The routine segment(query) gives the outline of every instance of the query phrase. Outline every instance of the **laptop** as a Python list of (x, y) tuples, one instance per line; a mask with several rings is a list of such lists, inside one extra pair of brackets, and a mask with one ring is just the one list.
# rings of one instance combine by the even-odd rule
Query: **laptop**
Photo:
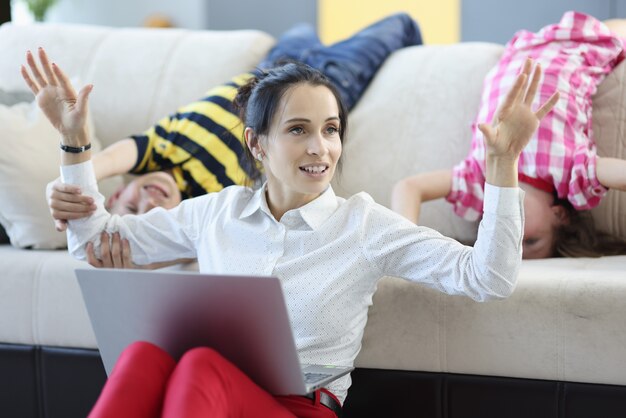
[(354, 368), (328, 365), (300, 365), (280, 281), (275, 277), (214, 275), (167, 270), (159, 271), (104, 269), (77, 269), (76, 273), (107, 375), (109, 375), (120, 354), (127, 346), (136, 341), (148, 341), (160, 347), (178, 360), (188, 349), (201, 346), (211, 347), (237, 366), (262, 388), (274, 395), (305, 395), (350, 372)]

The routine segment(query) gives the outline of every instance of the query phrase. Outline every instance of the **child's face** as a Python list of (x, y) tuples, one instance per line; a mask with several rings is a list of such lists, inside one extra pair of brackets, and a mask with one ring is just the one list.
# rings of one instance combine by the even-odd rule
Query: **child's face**
[(524, 201), (525, 222), (524, 229), (523, 252), (523, 259), (529, 259), (548, 258), (554, 256), (555, 230), (561, 222), (562, 206), (552, 205), (552, 198), (527, 192)]
[(107, 205), (111, 213), (120, 215), (129, 214), (142, 214), (157, 206), (169, 209), (174, 207), (180, 203), (181, 199), (181, 194), (172, 176), (164, 172), (155, 172), (140, 176), (135, 179), (126, 185), (117, 190), (115, 194), (110, 197)]
[(323, 86), (313, 86), (306, 84), (299, 84), (288, 90), (283, 97), (274, 116), (269, 133), (261, 142), (265, 156), (263, 161), (268, 180), (268, 190), (270, 199), (274, 198), (282, 202), (291, 202), (297, 205), (306, 204), (321, 194), (328, 186), (334, 174), (337, 163), (341, 155), (342, 147), (339, 131), (340, 127), (339, 112), (336, 98), (329, 89)]

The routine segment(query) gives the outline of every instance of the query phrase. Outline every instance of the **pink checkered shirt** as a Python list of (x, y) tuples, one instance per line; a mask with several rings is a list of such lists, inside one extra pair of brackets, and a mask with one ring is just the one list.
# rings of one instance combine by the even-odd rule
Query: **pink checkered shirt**
[(453, 204), (456, 214), (468, 220), (478, 220), (482, 215), (485, 175), (485, 148), (482, 135), (477, 124), (490, 122), (515, 80), (528, 55), (541, 65), (544, 72), (533, 108), (546, 101), (557, 88), (561, 96), (553, 111), (542, 120), (537, 131), (521, 154), (519, 162), (519, 179), (548, 192), (556, 191), (559, 198), (567, 198), (577, 210), (590, 209), (598, 205), (607, 190), (599, 182), (596, 175), (596, 147), (592, 138), (591, 116), (592, 112), (591, 99), (601, 81), (623, 58), (623, 41), (610, 32), (606, 26), (591, 16), (575, 12), (567, 12), (558, 24), (547, 26), (536, 33), (525, 31), (517, 32), (507, 44), (499, 63), (486, 75), (480, 110), (473, 126), (472, 147), (470, 153), (466, 159), (454, 167), (451, 193), (445, 198)]

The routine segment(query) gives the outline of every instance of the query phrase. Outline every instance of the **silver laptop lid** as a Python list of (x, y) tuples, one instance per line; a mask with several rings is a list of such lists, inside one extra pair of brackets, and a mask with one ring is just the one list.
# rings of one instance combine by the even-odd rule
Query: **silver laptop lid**
[(76, 272), (107, 374), (109, 374), (123, 349), (134, 341), (147, 341), (156, 344), (177, 359), (186, 351), (197, 346), (211, 346), (236, 365), (254, 381), (272, 394), (307, 394), (280, 283), (276, 277), (211, 275), (187, 272), (102, 269), (77, 269)]

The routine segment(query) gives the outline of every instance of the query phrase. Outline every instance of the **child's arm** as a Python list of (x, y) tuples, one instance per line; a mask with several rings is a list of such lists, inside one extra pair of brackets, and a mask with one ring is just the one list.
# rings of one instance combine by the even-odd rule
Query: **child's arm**
[(596, 164), (596, 174), (599, 181), (605, 187), (622, 191), (626, 191), (626, 160), (612, 158), (598, 157)]
[(138, 155), (138, 151), (137, 146), (134, 140), (130, 138), (126, 138), (112, 144), (100, 152), (94, 155), (92, 159), (97, 180), (99, 181), (117, 175), (125, 174), (129, 173), (137, 161)]
[(437, 171), (423, 173), (402, 179), (395, 184), (392, 191), (391, 204), (392, 210), (402, 215), (416, 224), (419, 218), (421, 203), (436, 199), (443, 198), (449, 194), (451, 189), (452, 175), (452, 170), (441, 170)]

